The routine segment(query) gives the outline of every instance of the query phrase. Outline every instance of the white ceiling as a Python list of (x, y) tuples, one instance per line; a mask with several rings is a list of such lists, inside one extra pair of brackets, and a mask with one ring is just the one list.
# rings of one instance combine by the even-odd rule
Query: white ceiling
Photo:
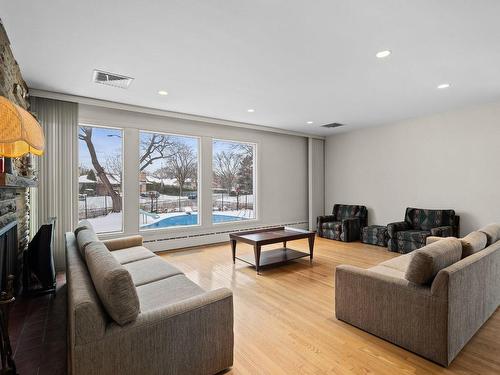
[[(124, 103), (323, 135), (336, 132), (319, 127), (323, 123), (339, 122), (347, 124), (346, 129), (382, 124), (500, 98), (500, 1), (421, 0), (417, 1), (385, 0), (253, 0), (249, 1), (193, 0), (162, 1), (100, 0), (71, 1), (65, 0), (0, 0), (0, 13), (24, 76), (30, 87)], [(134, 77), (134, 81), (128, 91), (92, 83), (92, 71), (96, 68)], [(387, 49), (394, 51), (388, 59), (377, 60), (375, 52)], [(438, 91), (436, 85), (450, 81), (452, 88)], [(158, 90), (168, 90), (169, 96), (158, 96)], [(254, 114), (246, 111), (254, 107)]]

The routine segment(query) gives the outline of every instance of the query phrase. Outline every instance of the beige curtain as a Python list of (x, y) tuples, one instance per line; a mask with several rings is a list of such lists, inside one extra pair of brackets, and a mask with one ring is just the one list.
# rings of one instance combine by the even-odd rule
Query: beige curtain
[(73, 182), (74, 162), (77, 154), (76, 149), (77, 145), (76, 138), (78, 122), (78, 104), (75, 103), (36, 97), (31, 97), (31, 111), (35, 113), (44, 130), (46, 141), (46, 150), (43, 156), (34, 158), (33, 165), (39, 179), (39, 186), (31, 190), (30, 204), (31, 208), (31, 219), (30, 223), (32, 236), (34, 235), (40, 226), (50, 217), (56, 217), (56, 223), (54, 245), (54, 252), (56, 269), (63, 270), (65, 266), (65, 258), (64, 233), (71, 230), (73, 226), (73, 203), (76, 192)]

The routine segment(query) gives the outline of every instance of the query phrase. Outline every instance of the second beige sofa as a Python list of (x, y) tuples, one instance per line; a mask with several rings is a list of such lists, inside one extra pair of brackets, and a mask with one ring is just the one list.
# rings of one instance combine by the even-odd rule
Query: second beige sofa
[(374, 267), (367, 269), (346, 265), (336, 267), (335, 302), (335, 310), (337, 318), (407, 349), (444, 366), (448, 366), (476, 332), (496, 310), (500, 303), (500, 224), (492, 224), (463, 239), (445, 238), (413, 252), (382, 263)]

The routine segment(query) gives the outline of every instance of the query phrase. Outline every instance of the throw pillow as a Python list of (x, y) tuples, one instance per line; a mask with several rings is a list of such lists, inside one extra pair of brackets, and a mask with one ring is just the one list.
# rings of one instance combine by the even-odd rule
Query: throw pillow
[(439, 271), (455, 263), (461, 259), (462, 253), (462, 247), (461, 243), (458, 239), (449, 237), (451, 238), (445, 238), (439, 241), (426, 246), (413, 252), (413, 256), (409, 264), (404, 277), (409, 281), (418, 284), (430, 284)]
[(121, 265), (101, 242), (93, 242), (87, 246), (85, 254), (88, 269), (98, 295), (104, 307), (113, 320), (120, 325), (124, 325), (136, 319), (140, 311), (140, 305), (136, 289), (133, 283), (130, 273)]

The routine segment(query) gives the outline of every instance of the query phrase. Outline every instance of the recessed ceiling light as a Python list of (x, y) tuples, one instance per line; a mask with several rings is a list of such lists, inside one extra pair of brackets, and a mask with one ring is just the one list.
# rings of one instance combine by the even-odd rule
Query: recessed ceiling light
[(388, 57), (392, 52), (389, 50), (382, 50), (384, 51), (380, 51), (376, 53), (376, 57), (380, 59)]
[(157, 92), (159, 93), (157, 94), (164, 96), (168, 95), (168, 92), (163, 90), (161, 90)]
[(450, 87), (452, 85), (448, 83), (444, 83), (437, 86), (438, 89), (445, 89)]
[(313, 124), (313, 121), (307, 121), (307, 124)]
[(251, 113), (255, 112), (255, 109), (248, 109), (247, 112)]

